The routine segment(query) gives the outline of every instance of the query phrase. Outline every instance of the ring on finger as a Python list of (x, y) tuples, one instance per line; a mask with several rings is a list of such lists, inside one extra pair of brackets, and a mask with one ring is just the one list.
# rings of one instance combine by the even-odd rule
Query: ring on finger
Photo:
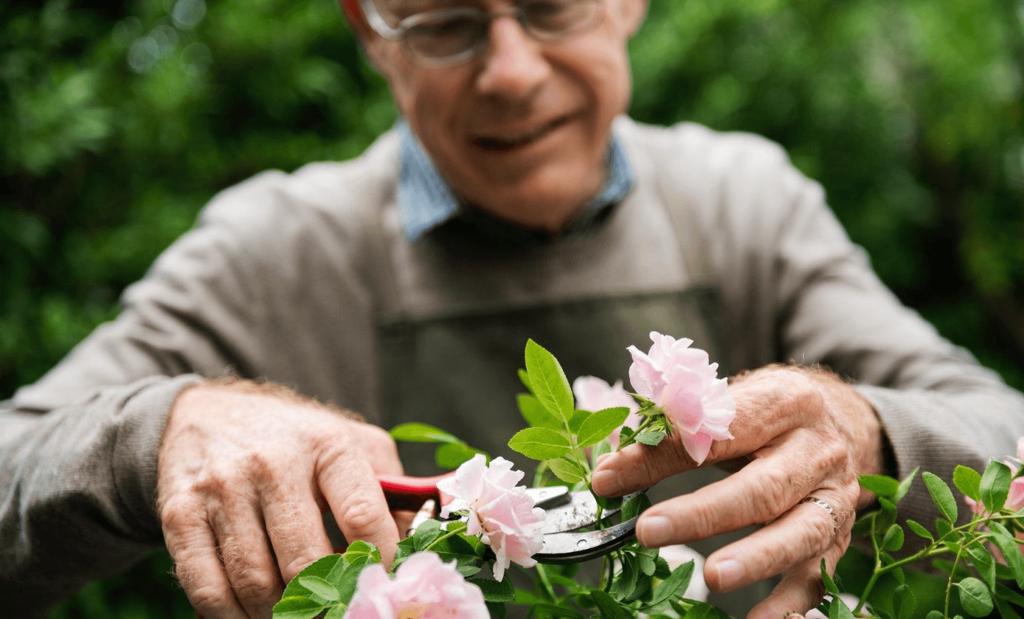
[(839, 524), (837, 515), (832, 505), (823, 499), (813, 496), (808, 496), (800, 501), (801, 504), (808, 503), (815, 505), (827, 511), (832, 519), (833, 527), (833, 536), (839, 532)]

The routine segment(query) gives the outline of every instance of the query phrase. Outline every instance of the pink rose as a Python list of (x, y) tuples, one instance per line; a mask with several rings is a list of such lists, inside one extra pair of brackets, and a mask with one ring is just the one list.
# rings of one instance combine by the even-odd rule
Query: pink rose
[(480, 588), (464, 580), (457, 570), (455, 560), (449, 564), (443, 563), (439, 556), (429, 551), (412, 555), (398, 567), (394, 579), (390, 578), (382, 565), (374, 564), (364, 569), (358, 577), (356, 591), (345, 614), (347, 619), (489, 619), (489, 614)]
[(506, 569), (512, 561), (528, 569), (536, 564), (531, 557), (543, 547), (544, 510), (534, 507), (533, 501), (525, 492), (525, 486), (515, 486), (525, 474), (521, 471), (513, 471), (511, 462), (502, 458), (494, 458), (488, 467), (484, 455), (479, 454), (460, 466), (453, 477), (438, 482), (437, 488), (455, 499), (443, 508), (441, 516), (445, 517), (452, 512), (468, 509), (470, 513), (467, 525), (467, 534), (481, 536), (484, 543), (490, 545), (495, 554), (494, 577), (500, 582)]
[[(643, 417), (637, 413), (641, 407), (631, 395), (623, 388), (621, 380), (616, 381), (615, 385), (610, 385), (602, 379), (592, 376), (580, 376), (573, 382), (572, 389), (577, 401), (577, 409), (593, 412), (609, 408), (626, 407), (632, 412), (623, 425), (634, 429), (638, 427)], [(617, 430), (608, 437), (613, 448), (617, 447), (619, 439)]]
[(727, 392), (727, 380), (717, 378), (717, 364), (711, 364), (705, 351), (689, 347), (693, 340), (685, 339), (680, 340), (651, 331), (652, 347), (646, 355), (633, 346), (628, 348), (634, 360), (628, 373), (634, 390), (663, 409), (680, 433), (683, 445), (697, 464), (702, 463), (708, 454), (713, 440), (725, 440), (733, 438), (728, 429), (735, 415), (735, 403)]

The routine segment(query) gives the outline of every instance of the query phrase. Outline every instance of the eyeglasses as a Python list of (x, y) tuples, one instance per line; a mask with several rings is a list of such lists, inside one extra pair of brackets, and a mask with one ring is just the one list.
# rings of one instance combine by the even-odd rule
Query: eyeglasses
[(506, 16), (514, 16), (529, 35), (540, 41), (555, 41), (582, 32), (595, 24), (600, 12), (600, 0), (526, 0), (504, 10), (489, 12), (469, 7), (429, 11), (413, 15), (401, 20), (396, 27), (392, 27), (383, 19), (372, 0), (359, 0), (368, 23), (375, 32), (386, 39), (403, 42), (421, 64), (433, 66), (452, 66), (470, 61), (486, 48), (489, 24), (495, 19)]

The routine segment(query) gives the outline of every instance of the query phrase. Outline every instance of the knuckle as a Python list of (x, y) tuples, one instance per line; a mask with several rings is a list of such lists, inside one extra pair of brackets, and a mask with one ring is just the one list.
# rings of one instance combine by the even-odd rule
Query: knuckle
[(236, 575), (233, 584), (236, 597), (241, 601), (258, 602), (265, 602), (273, 599), (279, 587), (277, 578), (265, 571), (254, 569), (248, 569)]
[(182, 585), (190, 602), (197, 610), (212, 613), (228, 608), (234, 603), (234, 595), (228, 588), (214, 585), (205, 585), (196, 587), (190, 591), (183, 582)]
[(364, 535), (376, 528), (382, 522), (384, 515), (378, 507), (368, 498), (353, 498), (350, 503), (341, 509), (341, 523), (344, 529), (357, 536)]
[(747, 504), (752, 514), (768, 505), (771, 511), (770, 517), (775, 519), (790, 508), (793, 502), (790, 496), (794, 483), (793, 475), (789, 472), (774, 468), (765, 472), (760, 479), (760, 493), (748, 493), (747, 498)]
[(199, 512), (191, 501), (187, 501), (179, 499), (172, 499), (163, 503), (160, 509), (159, 515), (162, 526), (165, 532), (175, 533), (183, 531), (196, 526), (199, 522)]

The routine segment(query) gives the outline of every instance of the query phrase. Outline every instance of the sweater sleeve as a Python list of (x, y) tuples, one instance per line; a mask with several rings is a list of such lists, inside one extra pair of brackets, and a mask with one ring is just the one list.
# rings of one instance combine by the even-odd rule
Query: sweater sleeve
[[(715, 147), (705, 147), (705, 159), (719, 181), (716, 203), (704, 223), (734, 334), (744, 334), (730, 344), (733, 369), (751, 368), (775, 361), (821, 364), (852, 381), (876, 409), (895, 455), (898, 477), (905, 477), (918, 467), (950, 481), (956, 463), (982, 470), (990, 459), (1014, 455), (1016, 440), (1024, 435), (1024, 396), (1005, 385), (995, 373), (979, 365), (968, 352), (943, 339), (928, 322), (902, 304), (876, 277), (863, 250), (851, 242), (828, 207), (821, 187), (798, 173), (778, 146), (751, 135), (720, 136)], [(938, 515), (924, 484), (918, 480), (900, 506), (901, 516), (930, 524)]]
[(21, 388), (12, 399), (0, 404), (0, 594), (6, 611), (17, 617), (41, 617), (49, 606), (89, 581), (121, 571), (163, 543), (161, 529), (155, 508), (157, 450), (167, 414), (180, 390), (204, 377), (245, 370), (250, 360), (260, 355), (248, 334), (258, 320), (252, 278), (240, 267), (233, 234), (218, 222), (205, 222), (164, 252), (144, 279), (127, 290), (123, 297), (123, 311), (114, 322), (101, 326), (37, 383)]

